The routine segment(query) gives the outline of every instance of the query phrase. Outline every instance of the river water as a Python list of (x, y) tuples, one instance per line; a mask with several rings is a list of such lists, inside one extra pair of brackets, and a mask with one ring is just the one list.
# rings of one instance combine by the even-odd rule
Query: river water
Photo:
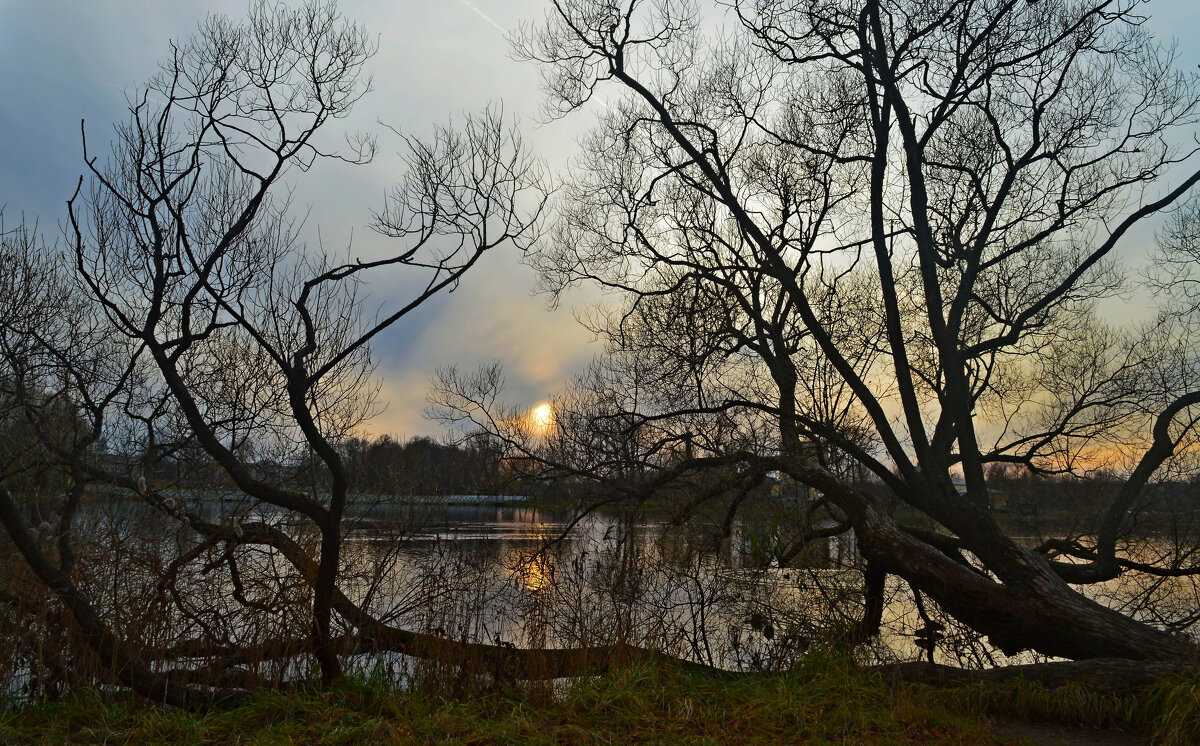
[[(571, 647), (628, 643), (729, 670), (773, 670), (788, 667), (814, 645), (847, 633), (860, 618), (864, 604), (860, 558), (851, 535), (823, 540), (781, 563), (782, 550), (795, 529), (778, 510), (732, 523), (726, 536), (719, 517), (678, 526), (653, 518), (596, 513), (577, 520), (574, 513), (516, 505), (452, 504), (381, 499), (355, 508), (347, 519), (340, 586), (354, 601), (388, 624), (467, 641), (526, 647)], [(237, 547), (237, 584), (215, 547), (171, 571), (172, 561), (196, 546), (197, 536), (142, 503), (98, 499), (81, 512), (75, 536), (80, 537), (78, 582), (120, 636), (150, 647), (198, 636), (224, 638), (237, 645), (306, 633), (307, 585), (275, 553), (254, 547)], [(868, 663), (922, 659), (977, 668), (1039, 659), (1030, 653), (1008, 658), (919, 598), (901, 580), (889, 578), (881, 636), (858, 650)], [(1161, 580), (1130, 576), (1087, 590), (1096, 599), (1158, 625), (1196, 615), (1200, 590), (1192, 578)], [(182, 493), (178, 497), (214, 521), (275, 521), (315, 552), (316, 532), (261, 507)], [(29, 662), (45, 652), (10, 647), (11, 660), (0, 659), (8, 692), (23, 691), (32, 674)], [(1146, 560), (1168, 559), (1176, 544), (1161, 534), (1127, 550)], [(311, 661), (295, 660), (272, 669), (281, 678), (309, 675)], [(398, 656), (358, 656), (352, 664), (393, 666)], [(167, 591), (161, 581), (165, 572), (177, 573)], [(53, 621), (44, 633), (54, 640)]]
[[(733, 523), (727, 539), (715, 524), (673, 526), (663, 521), (604, 514), (590, 515), (572, 526), (572, 513), (515, 506), (409, 505), (403, 518), (376, 518), (378, 528), (403, 523), (406, 530), (398, 542), (366, 522), (349, 534), (364, 565), (383, 547), (399, 547), (396, 577), (417, 577), (423, 569), (450, 562), (473, 569), (472, 609), (460, 605), (440, 613), (416, 613), (417, 626), (480, 641), (558, 647), (620, 641), (649, 646), (686, 658), (729, 669), (767, 669), (787, 666), (810, 645), (845, 632), (860, 618), (863, 606), (861, 562), (851, 534), (816, 542), (796, 557), (781, 564), (778, 549), (788, 536), (788, 525), (775, 514)], [(863, 655), (876, 662), (923, 659), (955, 665), (977, 667), (1043, 660), (1032, 653), (1006, 656), (920, 598), (899, 578), (889, 578), (881, 637), (863, 649)], [(1200, 588), (1194, 578), (1157, 579), (1134, 574), (1084, 590), (1095, 599), (1161, 627), (1197, 615)], [(1160, 534), (1123, 546), (1125, 555), (1162, 564), (1186, 558), (1187, 540)], [(1031, 532), (1019, 540), (1032, 547), (1046, 538)], [(454, 616), (476, 620), (465, 628)]]
[[(788, 666), (811, 645), (850, 629), (862, 613), (863, 599), (860, 560), (851, 534), (820, 541), (782, 566), (773, 554), (783, 529), (770, 521), (734, 523), (727, 539), (713, 526), (673, 526), (665, 522), (606, 514), (590, 515), (574, 524), (573, 513), (514, 506), (426, 505), (397, 508), (399, 515), (375, 515), (348, 532), (348, 568), (392, 564), (394, 596), (436, 576), (443, 582), (413, 597), (437, 599), (405, 610), (388, 609), (387, 592), (376, 593), (376, 611), (404, 620), (411, 626), (472, 641), (509, 643), (521, 647), (562, 647), (622, 642), (653, 647), (692, 660), (728, 669), (770, 669)], [(989, 665), (999, 654), (925, 605), (936, 627), (927, 626), (908, 588), (895, 579), (889, 584), (883, 635), (865, 654), (876, 660), (930, 659), (961, 665)], [(446, 579), (456, 571), (463, 583), (456, 585)], [(437, 594), (453, 585), (453, 593)]]

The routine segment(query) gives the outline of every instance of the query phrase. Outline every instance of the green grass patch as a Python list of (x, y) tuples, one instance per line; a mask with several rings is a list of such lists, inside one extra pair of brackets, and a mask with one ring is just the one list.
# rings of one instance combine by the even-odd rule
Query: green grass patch
[(771, 675), (720, 676), (663, 665), (634, 665), (554, 691), (544, 684), (512, 687), (483, 696), (458, 699), (425, 692), (392, 692), (371, 683), (347, 681), (328, 691), (262, 692), (236, 708), (200, 715), (89, 691), (64, 700), (0, 714), (0, 743), (191, 743), (332, 744), (389, 743), (529, 744), (726, 743), (763, 744), (789, 743), (954, 744), (1004, 743), (993, 735), (987, 719), (992, 716), (1132, 729), (1154, 734), (1157, 743), (1193, 743), (1200, 730), (1200, 688), (1195, 680), (1168, 680), (1142, 695), (1122, 697), (1066, 688), (1048, 692), (1024, 683), (939, 689), (888, 682), (855, 666), (847, 656), (814, 655), (793, 672)]

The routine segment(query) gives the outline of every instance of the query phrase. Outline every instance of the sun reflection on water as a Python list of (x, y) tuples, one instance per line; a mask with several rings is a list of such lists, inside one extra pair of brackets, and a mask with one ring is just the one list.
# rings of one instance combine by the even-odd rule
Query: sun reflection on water
[(510, 577), (518, 581), (522, 590), (531, 593), (538, 593), (549, 588), (553, 584), (554, 574), (554, 568), (552, 560), (541, 552), (521, 558), (515, 563), (510, 572)]

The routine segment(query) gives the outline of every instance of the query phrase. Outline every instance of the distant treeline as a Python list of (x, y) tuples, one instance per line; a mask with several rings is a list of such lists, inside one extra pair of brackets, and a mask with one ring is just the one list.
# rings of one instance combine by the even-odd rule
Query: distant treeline
[[(1087, 478), (1035, 475), (1017, 466), (997, 466), (988, 471), (989, 498), (992, 509), (1010, 514), (1035, 516), (1056, 513), (1087, 518), (1101, 515), (1104, 508), (1125, 482), (1122, 474), (1098, 471)], [(1147, 485), (1130, 512), (1177, 514), (1188, 522), (1200, 515), (1200, 479), (1194, 478), (1188, 481), (1168, 480)]]
[[(415, 437), (402, 441), (388, 434), (371, 439), (354, 437), (343, 440), (338, 446), (347, 469), (352, 491), (375, 494), (417, 495), (519, 494), (524, 486), (505, 465), (497, 448), (489, 448), (485, 440), (473, 440), (463, 444), (443, 443), (427, 437)], [(141, 454), (133, 455), (120, 449), (102, 449), (95, 456), (108, 470), (133, 476), (144, 475), (150, 484), (161, 487), (208, 488), (228, 486), (229, 478), (212, 459), (190, 443), (180, 448), (141, 449)], [(286, 459), (275, 459), (265, 455), (249, 460), (258, 478), (269, 478), (299, 489), (320, 491), (326, 487), (326, 474), (314, 453), (303, 453)], [(53, 473), (32, 474), (31, 487), (45, 488)]]
[(382, 494), (428, 495), (477, 494), (504, 494), (511, 491), (513, 485), (504, 468), (498, 451), (481, 441), (470, 441), (465, 445), (441, 443), (426, 437), (415, 437), (402, 442), (387, 434), (372, 440), (353, 438), (343, 443), (343, 451), (353, 487), (359, 491)]

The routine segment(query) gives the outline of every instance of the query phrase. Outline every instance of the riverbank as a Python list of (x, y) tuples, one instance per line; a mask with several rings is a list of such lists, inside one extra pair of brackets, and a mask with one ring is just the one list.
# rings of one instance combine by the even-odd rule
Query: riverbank
[(1049, 691), (1025, 682), (937, 688), (892, 680), (858, 668), (846, 659), (822, 656), (787, 674), (724, 677), (662, 665), (631, 665), (557, 692), (543, 686), (523, 686), (476, 696), (389, 691), (368, 682), (346, 681), (327, 692), (260, 693), (234, 709), (199, 715), (153, 706), (136, 700), (81, 693), (62, 701), (0, 714), (0, 743), (326, 743), (526, 743), (530, 744), (679, 743), (869, 743), (873, 744), (1134, 743), (1191, 744), (1200, 736), (1200, 680), (1176, 678), (1136, 694), (1104, 694), (1087, 687), (1068, 686)]

